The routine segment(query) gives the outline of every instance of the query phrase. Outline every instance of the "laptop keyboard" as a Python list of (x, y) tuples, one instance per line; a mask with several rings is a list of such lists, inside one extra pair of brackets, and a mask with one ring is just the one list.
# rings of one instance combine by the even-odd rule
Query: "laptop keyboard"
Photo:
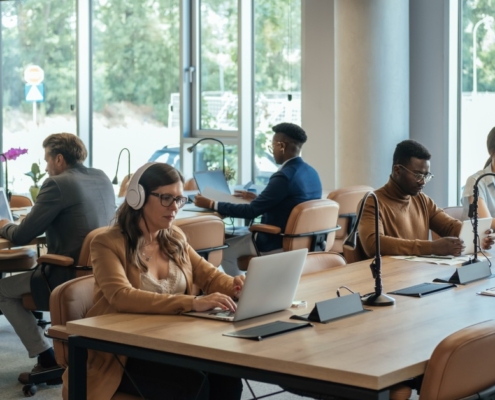
[(215, 310), (215, 309), (210, 312), (209, 311), (209, 315), (214, 315), (222, 317), (231, 317), (235, 315), (235, 312), (228, 310)]

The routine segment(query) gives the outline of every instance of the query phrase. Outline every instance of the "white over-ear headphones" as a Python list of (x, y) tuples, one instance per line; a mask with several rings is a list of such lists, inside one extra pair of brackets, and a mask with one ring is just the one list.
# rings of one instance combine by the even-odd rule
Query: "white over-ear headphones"
[(139, 183), (140, 178), (143, 174), (148, 168), (157, 163), (151, 162), (152, 163), (147, 163), (140, 167), (133, 175), (129, 183), (126, 194), (125, 199), (129, 206), (136, 210), (142, 209), (145, 201), (145, 192), (143, 187)]

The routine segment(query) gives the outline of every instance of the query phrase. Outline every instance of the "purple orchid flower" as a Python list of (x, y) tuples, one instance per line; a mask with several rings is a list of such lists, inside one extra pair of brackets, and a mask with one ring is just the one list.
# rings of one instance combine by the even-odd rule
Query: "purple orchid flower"
[(28, 152), (28, 149), (14, 148), (12, 148), (4, 153), (3, 152), (3, 157), (0, 157), (1, 161), (4, 162), (6, 158), (8, 160), (13, 160), (17, 159), (20, 155), (25, 154)]

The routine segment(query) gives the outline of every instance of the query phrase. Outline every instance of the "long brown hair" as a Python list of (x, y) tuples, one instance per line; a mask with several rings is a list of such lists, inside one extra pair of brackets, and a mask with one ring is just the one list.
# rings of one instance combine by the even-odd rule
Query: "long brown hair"
[[(115, 224), (119, 226), (127, 241), (127, 255), (129, 259), (143, 271), (147, 272), (147, 267), (143, 261), (139, 250), (145, 242), (145, 238), (143, 233), (139, 226), (139, 222), (143, 217), (143, 207), (137, 210), (132, 209), (125, 201), (117, 211)], [(184, 183), (184, 179), (181, 173), (173, 167), (164, 163), (155, 163), (146, 169), (139, 180), (139, 184), (143, 187), (145, 194), (145, 204), (148, 201), (150, 193), (160, 187), (180, 182)], [(172, 225), (169, 229), (160, 230), (157, 237), (160, 251), (164, 253), (181, 268), (187, 261), (187, 241), (185, 235), (178, 229)]]
[(490, 156), (485, 164), (484, 168), (488, 167), (491, 163), (492, 161), (492, 157), (495, 152), (495, 127), (493, 128), (492, 128), (487, 137), (487, 149), (490, 155)]

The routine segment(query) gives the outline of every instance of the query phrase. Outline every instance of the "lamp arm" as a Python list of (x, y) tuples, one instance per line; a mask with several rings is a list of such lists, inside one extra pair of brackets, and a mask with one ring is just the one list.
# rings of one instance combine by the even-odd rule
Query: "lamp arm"
[(226, 158), (225, 151), (225, 146), (223, 142), (215, 138), (202, 138), (192, 145), (189, 149), (192, 151), (197, 145), (203, 141), (209, 140), (218, 142), (222, 147), (222, 157), (223, 155), (222, 164), (222, 169), (225, 176), (225, 162)]
[(124, 148), (120, 151), (126, 150), (128, 154), (128, 179), (129, 177), (131, 172), (129, 171), (131, 171), (130, 162), (130, 152), (128, 148)]
[(115, 176), (112, 182), (113, 184), (117, 184), (118, 182), (118, 174), (120, 161), (122, 153), (124, 150), (127, 151), (128, 155), (128, 176), (130, 176), (130, 152), (128, 148), (124, 148), (119, 152), (117, 165), (116, 172)]

